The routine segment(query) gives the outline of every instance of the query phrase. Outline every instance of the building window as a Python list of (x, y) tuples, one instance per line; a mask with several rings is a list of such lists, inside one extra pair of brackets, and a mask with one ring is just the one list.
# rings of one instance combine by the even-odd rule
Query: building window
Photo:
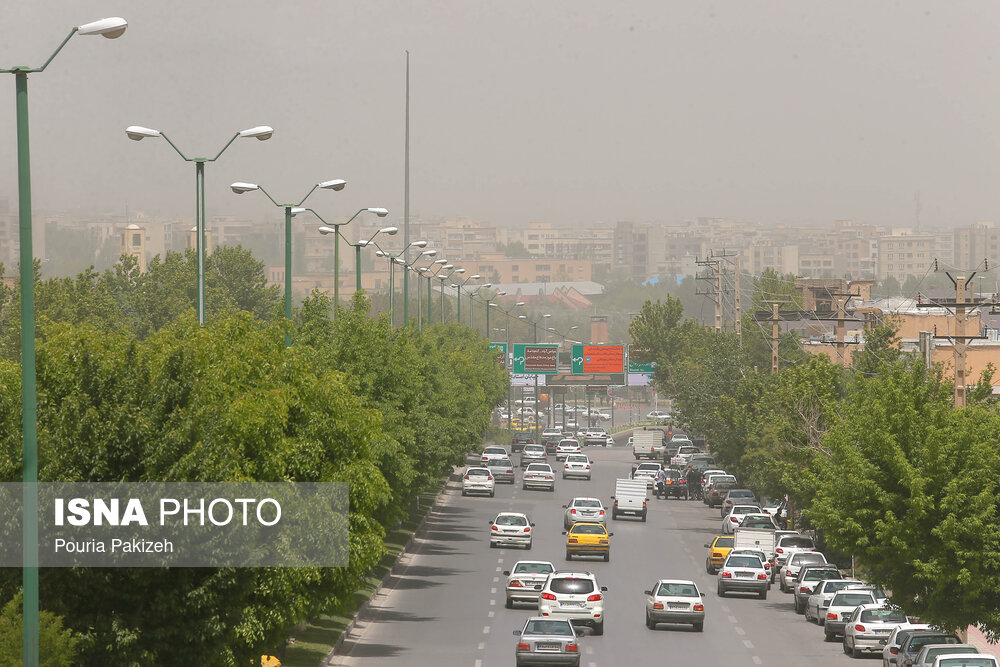
[(137, 246), (142, 244), (142, 237), (140, 233), (134, 233), (132, 236), (132, 244)]

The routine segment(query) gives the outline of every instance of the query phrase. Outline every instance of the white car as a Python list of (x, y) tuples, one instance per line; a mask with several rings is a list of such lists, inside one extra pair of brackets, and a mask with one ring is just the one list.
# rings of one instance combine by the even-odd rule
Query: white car
[(997, 658), (991, 655), (978, 653), (974, 654), (949, 653), (937, 656), (930, 667), (1000, 667), (1000, 663)]
[(513, 608), (515, 602), (529, 602), (537, 606), (540, 591), (534, 587), (543, 585), (549, 574), (555, 571), (553, 563), (545, 561), (517, 561), (512, 570), (503, 572), (508, 578), (506, 584), (506, 608)]
[(653, 410), (648, 412), (646, 416), (647, 419), (658, 420), (667, 420), (671, 418), (670, 413), (662, 411), (657, 410)]
[(481, 494), (485, 494), (493, 497), (495, 493), (495, 479), (491, 472), (488, 468), (475, 466), (467, 468), (463, 477), (462, 495), (465, 496), (476, 493)]
[(658, 581), (650, 590), (644, 591), (646, 598), (646, 607), (645, 616), (647, 629), (655, 629), (657, 623), (666, 623), (691, 624), (696, 632), (703, 631), (705, 618), (703, 597), (694, 581), (662, 579)]
[(563, 439), (556, 445), (555, 454), (556, 461), (562, 461), (566, 459), (569, 454), (578, 454), (582, 452), (582, 449), (578, 441), (574, 439)]
[(909, 625), (908, 618), (902, 610), (889, 608), (876, 604), (874, 605), (862, 605), (857, 607), (845, 626), (844, 635), (844, 652), (849, 654), (854, 658), (860, 658), (863, 652), (874, 653), (881, 653), (884, 647), (883, 643), (896, 626)]
[(755, 514), (760, 513), (760, 508), (756, 505), (744, 505), (741, 504), (733, 506), (728, 514), (722, 519), (722, 534), (734, 534), (734, 530), (740, 523), (744, 515)]
[(844, 634), (846, 624), (856, 608), (861, 605), (875, 605), (875, 598), (872, 592), (867, 590), (856, 590), (849, 587), (836, 593), (831, 601), (826, 613), (826, 619), (824, 625), (824, 635), (825, 641), (833, 641), (836, 636)]
[(717, 582), (717, 592), (720, 597), (724, 597), (729, 591), (756, 593), (760, 599), (766, 599), (767, 593), (770, 586), (770, 578), (762, 561), (758, 556), (740, 554), (734, 555), (730, 552), (723, 564)]
[(850, 586), (858, 586), (862, 585), (860, 581), (844, 579), (826, 579), (817, 583), (812, 593), (806, 600), (804, 608), (804, 614), (807, 621), (815, 622), (820, 625), (825, 624), (826, 611), (834, 595), (841, 590)]
[(597, 523), (606, 524), (606, 511), (601, 501), (597, 498), (581, 497), (576, 497), (569, 504), (563, 506), (566, 510), (564, 514), (563, 528), (568, 531), (572, 525), (578, 522)]
[(490, 548), (502, 546), (523, 546), (526, 550), (530, 550), (532, 545), (532, 529), (533, 525), (525, 514), (512, 512), (500, 512), (496, 518), (490, 521)]
[(500, 446), (487, 446), (482, 453), (480, 459), (480, 463), (485, 467), (491, 459), (509, 459), (510, 455), (506, 447)]
[[(782, 592), (794, 593), (794, 585), (797, 580), (799, 571), (803, 565), (822, 565), (828, 562), (824, 555), (817, 551), (798, 551), (790, 554), (782, 567), (778, 576), (779, 587)], [(777, 560), (777, 549), (776, 551), (776, 562)], [(778, 542), (784, 541), (784, 537), (783, 539)]]
[(526, 490), (532, 487), (541, 487), (546, 488), (549, 492), (554, 492), (555, 482), (555, 473), (549, 464), (545, 463), (530, 463), (524, 471), (522, 478), (522, 489)]
[(900, 645), (908, 633), (917, 630), (926, 630), (931, 629), (931, 626), (926, 624), (912, 624), (905, 626), (903, 625), (895, 627), (891, 632), (882, 651), (883, 663), (883, 667), (896, 667), (896, 660), (899, 654)]
[(632, 475), (632, 479), (637, 480), (642, 480), (646, 482), (647, 488), (652, 488), (657, 473), (663, 466), (659, 463), (644, 462), (637, 465), (634, 469)]
[(539, 615), (570, 620), (575, 625), (586, 625), (591, 627), (594, 635), (604, 635), (604, 593), (608, 588), (599, 586), (596, 576), (590, 572), (574, 571), (557, 571), (550, 575), (543, 586), (539, 599)]
[(579, 454), (571, 453), (566, 456), (562, 475), (563, 479), (570, 477), (582, 477), (588, 480), (592, 479), (591, 462), (588, 456), (584, 454)]

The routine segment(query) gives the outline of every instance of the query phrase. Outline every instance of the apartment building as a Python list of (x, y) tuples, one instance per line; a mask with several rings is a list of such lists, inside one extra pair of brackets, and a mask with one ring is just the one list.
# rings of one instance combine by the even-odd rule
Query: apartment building
[(781, 274), (798, 274), (800, 269), (800, 247), (796, 244), (789, 244), (769, 239), (755, 239), (749, 247), (740, 251), (741, 263), (741, 271), (757, 275), (769, 268), (774, 270)]
[(894, 233), (879, 238), (877, 242), (878, 266), (877, 279), (881, 281), (891, 277), (903, 284), (909, 276), (920, 277), (932, 269), (935, 256), (935, 236), (927, 234), (916, 235), (907, 230), (893, 230)]
[(969, 269), (980, 265), (984, 259), (989, 259), (991, 265), (995, 262), (1000, 266), (1000, 229), (995, 222), (978, 222), (971, 225), (954, 229), (952, 236), (953, 240), (952, 250), (953, 254), (951, 265), (958, 268)]

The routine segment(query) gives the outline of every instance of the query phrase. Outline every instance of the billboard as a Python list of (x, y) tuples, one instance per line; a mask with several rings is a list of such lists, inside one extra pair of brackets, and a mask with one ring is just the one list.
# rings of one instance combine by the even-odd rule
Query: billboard
[(588, 373), (611, 373), (620, 374), (625, 371), (625, 351), (623, 345), (572, 345), (572, 372), (577, 374)]
[(541, 374), (554, 374), (558, 372), (558, 344), (515, 344), (513, 351), (513, 365), (512, 369), (514, 373)]
[(628, 345), (628, 373), (633, 374), (641, 373), (650, 374), (654, 372), (656, 367), (655, 359), (651, 350), (649, 347), (633, 345)]
[(491, 342), (489, 348), (495, 352), (499, 363), (502, 368), (507, 368), (507, 344), (502, 342)]

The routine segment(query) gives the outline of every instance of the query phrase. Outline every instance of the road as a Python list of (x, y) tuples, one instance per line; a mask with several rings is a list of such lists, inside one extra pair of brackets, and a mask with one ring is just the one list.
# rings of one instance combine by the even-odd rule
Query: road
[[(559, 569), (574, 568), (592, 571), (608, 589), (605, 635), (581, 639), (582, 663), (586, 667), (664, 662), (712, 667), (719, 665), (761, 665), (783, 667), (847, 665), (851, 659), (843, 654), (840, 643), (823, 643), (822, 630), (791, 611), (791, 596), (773, 587), (766, 601), (744, 596), (716, 597), (714, 576), (705, 572), (706, 543), (721, 526), (718, 512), (697, 501), (651, 500), (647, 523), (631, 520), (608, 521), (614, 533), (610, 563), (588, 558), (565, 562), (561, 506), (576, 496), (593, 495), (609, 503), (616, 477), (627, 476), (632, 462), (630, 450), (620, 447), (585, 450), (595, 462), (593, 481), (557, 479), (555, 493), (521, 489), (520, 485), (498, 485), (495, 497), (462, 497), (458, 482), (451, 482), (442, 500), (428, 516), (426, 531), (400, 562), (383, 595), (378, 596), (329, 664), (350, 667), (433, 665), (437, 667), (489, 667), (514, 664), (514, 629), (535, 612), (528, 606), (505, 610), (504, 571), (521, 559), (550, 560)], [(693, 579), (706, 595), (706, 625), (702, 634), (681, 626), (660, 625), (655, 632), (644, 627), (644, 592), (659, 578)], [(488, 548), (489, 521), (503, 510), (526, 512), (536, 524), (532, 551)]]

